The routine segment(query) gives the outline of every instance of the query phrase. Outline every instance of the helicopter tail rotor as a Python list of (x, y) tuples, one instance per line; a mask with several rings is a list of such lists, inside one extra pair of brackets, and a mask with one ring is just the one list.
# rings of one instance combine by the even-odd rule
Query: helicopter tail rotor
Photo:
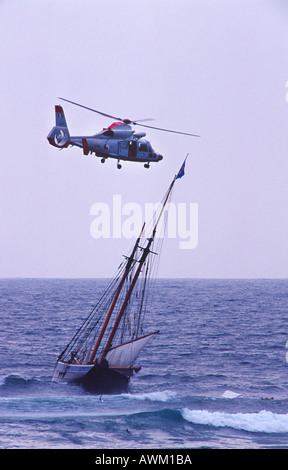
[(56, 145), (56, 146), (60, 147), (64, 147), (67, 142), (68, 138), (68, 136), (69, 135), (65, 134), (65, 131), (61, 129), (55, 133), (54, 137), (54, 141)]

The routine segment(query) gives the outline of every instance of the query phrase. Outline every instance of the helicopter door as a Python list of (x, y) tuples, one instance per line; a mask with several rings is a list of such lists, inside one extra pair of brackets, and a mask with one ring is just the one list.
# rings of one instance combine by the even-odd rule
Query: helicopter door
[(135, 141), (129, 141), (129, 149), (128, 156), (131, 157), (136, 157), (137, 155), (137, 142)]
[(128, 142), (126, 141), (120, 141), (119, 144), (119, 156), (127, 157), (128, 155)]

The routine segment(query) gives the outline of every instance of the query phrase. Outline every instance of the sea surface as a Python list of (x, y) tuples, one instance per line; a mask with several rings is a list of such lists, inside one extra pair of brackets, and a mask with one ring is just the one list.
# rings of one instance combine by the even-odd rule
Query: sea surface
[(147, 322), (153, 330), (160, 329), (160, 333), (144, 350), (138, 361), (143, 369), (131, 380), (128, 394), (99, 397), (85, 392), (81, 386), (51, 383), (51, 379), (57, 357), (90, 311), (107, 284), (108, 280), (7, 279), (1, 279), (0, 284), (1, 312), (0, 345), (0, 449), (288, 449), (288, 365), (285, 359), (288, 336), (288, 280), (158, 280), (154, 288), (153, 303)]

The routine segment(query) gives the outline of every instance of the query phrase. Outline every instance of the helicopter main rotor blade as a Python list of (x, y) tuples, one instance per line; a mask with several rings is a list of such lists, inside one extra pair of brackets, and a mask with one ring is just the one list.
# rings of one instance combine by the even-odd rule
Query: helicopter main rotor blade
[(80, 104), (64, 98), (59, 97), (57, 98), (67, 102), (83, 108), (93, 112), (95, 112), (103, 116), (118, 120), (118, 121), (122, 121), (123, 123), (130, 124), (135, 124), (135, 125), (139, 122), (151, 121), (155, 119), (151, 118), (147, 118), (134, 121), (136, 120), (133, 120), (125, 119), (104, 113), (94, 109)]
[(153, 121), (156, 119), (152, 118), (146, 118), (142, 119), (139, 119), (131, 121), (128, 120), (128, 119), (124, 121), (127, 121), (131, 123), (136, 125), (141, 122)]
[(122, 122), (126, 124), (138, 125), (144, 127), (156, 130), (178, 134), (191, 136), (196, 137), (201, 137), (198, 135), (178, 131), (174, 130), (166, 129), (158, 127), (151, 126), (143, 124), (139, 124), (140, 121), (144, 122), (142, 121), (154, 120), (149, 118), (137, 121), (133, 121), (128, 119), (125, 119), (111, 115), (101, 112), (97, 110), (80, 104), (73, 101), (68, 100), (64, 98), (58, 97), (60, 99), (67, 102), (83, 108), (109, 118), (115, 119)]
[(196, 137), (200, 137), (199, 135), (188, 133), (183, 132), (174, 130), (166, 129), (152, 126), (141, 124), (137, 124), (139, 123), (135, 122), (136, 125), (140, 125), (140, 126), (148, 128), (162, 131), (167, 132), (178, 134), (186, 135)]
[(78, 103), (72, 101), (59, 97), (58, 98), (60, 99), (67, 102), (83, 108), (89, 110), (93, 112), (95, 112), (103, 116), (107, 117), (121, 121), (125, 121), (123, 119), (118, 117), (107, 114), (94, 109), (89, 107), (87, 107)]

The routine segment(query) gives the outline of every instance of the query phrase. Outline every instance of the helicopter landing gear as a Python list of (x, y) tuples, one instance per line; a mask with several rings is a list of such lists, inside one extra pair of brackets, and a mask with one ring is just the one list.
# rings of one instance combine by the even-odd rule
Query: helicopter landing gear
[(106, 159), (104, 158), (102, 158), (101, 161), (101, 163), (105, 163)]
[(149, 169), (150, 167), (149, 163), (145, 163), (144, 166), (145, 168)]
[(123, 168), (122, 167), (122, 166), (119, 162), (117, 165), (118, 170), (119, 169)]

